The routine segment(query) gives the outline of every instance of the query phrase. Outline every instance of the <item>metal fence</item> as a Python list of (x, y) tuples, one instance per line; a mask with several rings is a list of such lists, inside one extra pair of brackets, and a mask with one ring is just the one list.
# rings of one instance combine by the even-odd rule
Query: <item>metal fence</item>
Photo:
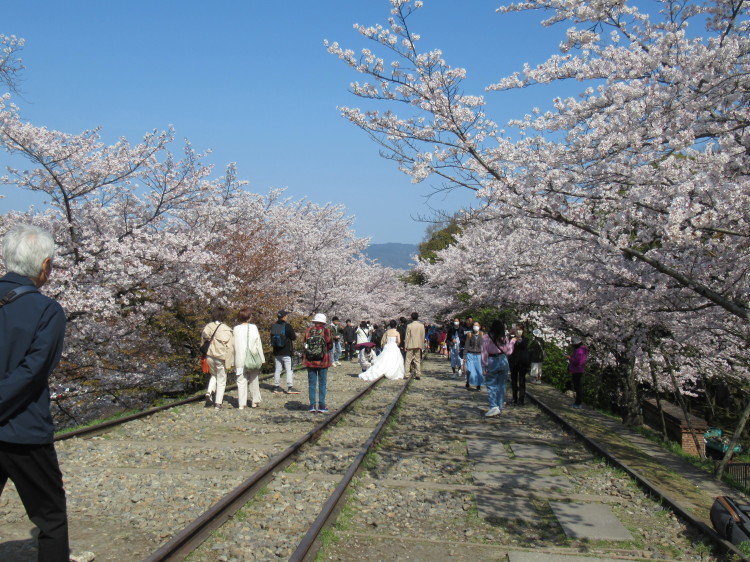
[(750, 487), (750, 463), (729, 463), (727, 466), (727, 472), (733, 476), (736, 479), (745, 487)]

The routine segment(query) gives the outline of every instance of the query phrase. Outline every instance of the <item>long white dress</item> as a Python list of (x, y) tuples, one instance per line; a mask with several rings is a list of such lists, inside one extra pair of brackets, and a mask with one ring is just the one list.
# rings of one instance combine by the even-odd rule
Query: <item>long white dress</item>
[(364, 372), (359, 375), (359, 378), (369, 381), (374, 381), (384, 376), (389, 379), (394, 380), (404, 378), (404, 360), (400, 350), (396, 342), (396, 336), (388, 336), (381, 353), (377, 356), (370, 367)]

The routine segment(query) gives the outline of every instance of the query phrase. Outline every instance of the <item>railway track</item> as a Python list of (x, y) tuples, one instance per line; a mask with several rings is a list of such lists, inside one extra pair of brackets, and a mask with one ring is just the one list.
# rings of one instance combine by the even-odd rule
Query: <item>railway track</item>
[[(57, 445), (68, 492), (72, 544), (76, 550), (94, 551), (97, 560), (263, 560), (296, 559), (369, 560), (432, 559), (522, 559), (528, 552), (620, 559), (724, 560), (738, 554), (722, 548), (685, 513), (676, 514), (642, 491), (627, 473), (603, 461), (537, 407), (508, 408), (500, 418), (484, 419), (485, 393), (465, 392), (463, 385), (449, 377), (445, 363), (432, 358), (425, 363), (427, 375), (409, 387), (403, 382), (386, 381), (373, 387), (357, 379), (353, 362), (331, 372), (328, 392), (338, 408), (326, 417), (308, 413), (303, 395), (272, 395), (264, 388), (262, 408), (245, 410), (202, 408), (201, 397), (134, 419), (66, 437)], [(628, 539), (575, 538), (567, 535), (555, 509), (576, 504), (604, 506), (627, 531)], [(29, 524), (16, 496), (7, 490), (0, 499), (0, 559), (35, 560)], [(342, 509), (338, 522), (326, 530)], [(366, 452), (375, 444), (378, 452)]]

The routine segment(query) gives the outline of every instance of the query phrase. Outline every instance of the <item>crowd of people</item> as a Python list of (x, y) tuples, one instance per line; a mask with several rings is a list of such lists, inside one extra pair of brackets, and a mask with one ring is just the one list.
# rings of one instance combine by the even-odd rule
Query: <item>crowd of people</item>
[[(69, 546), (65, 491), (53, 441), (54, 426), (50, 410), (49, 378), (62, 356), (66, 316), (60, 304), (38, 291), (51, 276), (55, 246), (52, 234), (36, 226), (18, 225), (4, 234), (2, 252), (6, 273), (0, 280), (0, 330), (9, 335), (0, 346), (0, 494), (9, 479), (13, 482), (31, 520), (38, 526), (38, 559), (47, 561), (68, 560)], [(537, 330), (531, 340), (525, 326), (520, 322), (507, 331), (502, 321), (494, 320), (487, 331), (471, 318), (453, 320), (449, 326), (441, 327), (421, 322), (415, 311), (408, 323), (405, 317), (376, 325), (364, 320), (355, 328), (347, 318), (343, 327), (336, 316), (329, 325), (325, 314), (316, 313), (302, 336), (303, 361), (308, 373), (309, 412), (327, 412), (327, 377), (330, 366), (341, 364), (341, 359), (360, 362), (363, 380), (402, 379), (408, 374), (419, 381), (423, 356), (428, 350), (446, 356), (454, 377), (464, 376), (467, 390), (487, 389), (489, 408), (485, 415), (492, 418), (502, 412), (508, 375), (511, 380), (512, 404), (524, 404), (526, 376), (539, 383), (545, 347)], [(227, 324), (228, 310), (218, 307), (211, 311), (211, 320), (201, 331), (201, 354), (209, 379), (205, 400), (219, 410), (223, 404), (228, 372), (236, 369), (239, 409), (256, 408), (262, 403), (258, 379), (265, 357), (262, 340), (249, 308), (237, 312), (237, 324), (232, 328)], [(269, 334), (274, 361), (274, 393), (281, 393), (281, 373), (286, 370), (286, 394), (296, 394), (292, 361), (297, 333), (288, 321), (289, 311), (280, 310)], [(582, 407), (582, 378), (587, 358), (587, 347), (575, 336), (568, 366), (575, 393), (574, 408)]]
[[(420, 381), (422, 374), (422, 358), (428, 351), (445, 357), (455, 378), (463, 377), (467, 391), (480, 391), (483, 385), (487, 391), (489, 406), (485, 417), (499, 416), (506, 404), (522, 406), (525, 402), (527, 377), (532, 383), (541, 383), (545, 351), (541, 331), (534, 330), (531, 338), (524, 323), (516, 323), (507, 330), (503, 322), (495, 319), (487, 329), (472, 318), (456, 319), (444, 326), (419, 321), (419, 313), (413, 312), (409, 321), (406, 317), (377, 324), (361, 320), (356, 326), (349, 318), (342, 322), (335, 315), (329, 324), (325, 314), (317, 313), (302, 335), (302, 359), (308, 373), (309, 412), (329, 412), (326, 399), (328, 369), (345, 361), (358, 361), (361, 370), (360, 379), (371, 381), (384, 377), (395, 380), (409, 375)], [(250, 310), (244, 309), (238, 312), (238, 325), (232, 329), (225, 322), (228, 313), (222, 308), (215, 308), (201, 334), (210, 377), (205, 400), (220, 410), (222, 405), (228, 370), (234, 366), (237, 373), (239, 409), (247, 407), (249, 390), (251, 408), (256, 408), (262, 402), (257, 378), (265, 358), (258, 328), (250, 322)], [(288, 321), (289, 311), (281, 310), (270, 330), (270, 339), (274, 363), (274, 393), (300, 394), (294, 386), (293, 356), (297, 333)], [(587, 349), (580, 338), (574, 338), (569, 364), (575, 397), (572, 407), (580, 408), (582, 404), (582, 377), (587, 357)], [(286, 372), (286, 391), (281, 388), (281, 372)], [(510, 378), (511, 396), (506, 400), (506, 387)]]

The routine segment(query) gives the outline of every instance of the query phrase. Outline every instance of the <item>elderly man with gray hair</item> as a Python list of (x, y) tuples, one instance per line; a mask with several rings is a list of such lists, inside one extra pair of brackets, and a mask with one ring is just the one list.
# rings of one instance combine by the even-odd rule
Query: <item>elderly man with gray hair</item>
[(37, 289), (44, 285), (50, 275), (55, 246), (52, 236), (43, 229), (28, 225), (17, 225), (4, 235), (2, 251), (6, 273), (0, 280), (0, 415), (0, 494), (8, 479), (13, 481), (29, 517), (38, 527), (38, 561), (69, 561), (68, 521), (66, 511), (66, 500), (62, 477), (53, 443), (53, 422), (50, 411), (50, 392), (48, 379), (61, 358), (66, 321), (64, 310), (55, 300), (41, 294)]

